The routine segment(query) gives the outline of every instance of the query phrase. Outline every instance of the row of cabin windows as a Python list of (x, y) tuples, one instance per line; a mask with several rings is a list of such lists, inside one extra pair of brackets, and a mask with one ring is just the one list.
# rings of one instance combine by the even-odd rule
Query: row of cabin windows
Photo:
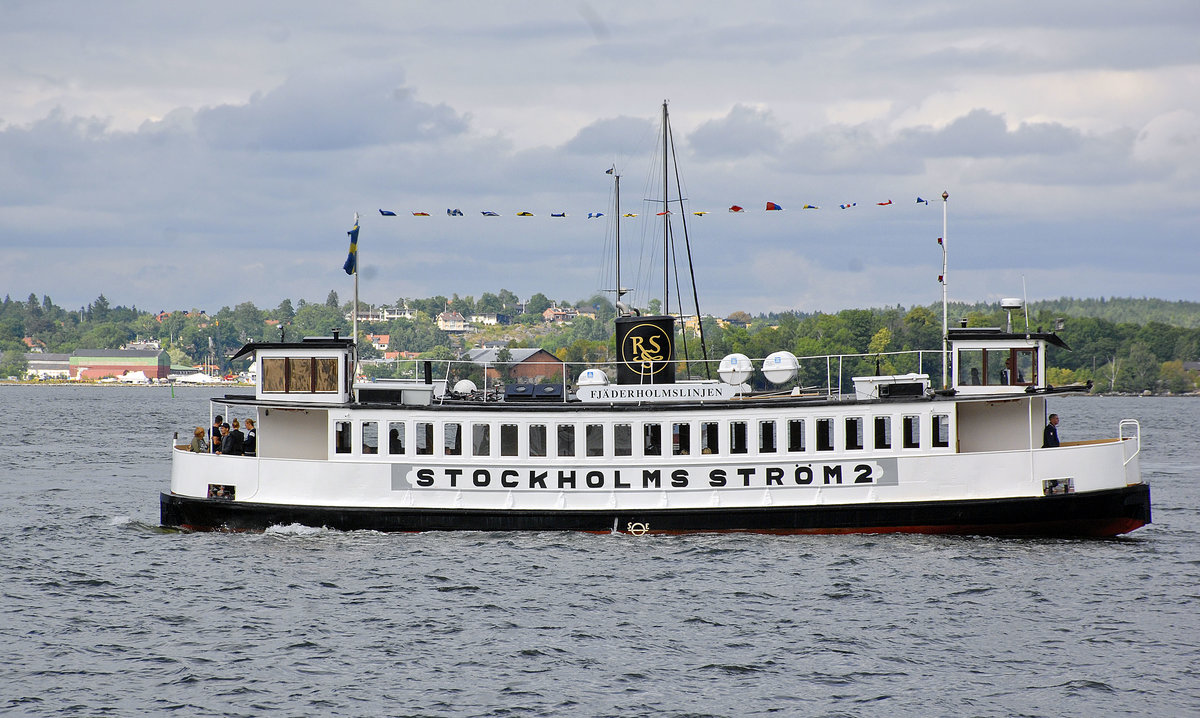
[(270, 357), (261, 359), (261, 384), (263, 393), (338, 393), (338, 359), (333, 357)]
[[(436, 436), (434, 422), (412, 422), (410, 445), (408, 422), (387, 422), (383, 450), (388, 454), (493, 456), (493, 425), (484, 423), (464, 424), (457, 422), (442, 422), (440, 439)], [(605, 457), (605, 432), (612, 430), (612, 456), (634, 456), (635, 424), (620, 423), (611, 425), (586, 423), (580, 433), (576, 424), (526, 424), (526, 455), (530, 457)], [(643, 423), (637, 433), (642, 456), (679, 456), (720, 453), (721, 422), (700, 422), (694, 436), (692, 423)], [(730, 454), (749, 454), (752, 437), (758, 454), (806, 452), (805, 418), (783, 420), (725, 421), (727, 436), (725, 451)], [(846, 417), (842, 434), (844, 450), (866, 449), (865, 417)], [(871, 447), (876, 450), (893, 449), (893, 416), (876, 416), (872, 418)], [(499, 424), (498, 445), (500, 457), (520, 456), (520, 424)], [(900, 448), (911, 449), (921, 448), (921, 416), (905, 415), (901, 417)], [(816, 451), (835, 451), (835, 418), (815, 418)], [(380, 422), (361, 421), (361, 454), (380, 454)], [(936, 413), (931, 418), (931, 446), (944, 449), (950, 446), (949, 415)], [(352, 421), (336, 421), (335, 426), (335, 453), (352, 453)]]

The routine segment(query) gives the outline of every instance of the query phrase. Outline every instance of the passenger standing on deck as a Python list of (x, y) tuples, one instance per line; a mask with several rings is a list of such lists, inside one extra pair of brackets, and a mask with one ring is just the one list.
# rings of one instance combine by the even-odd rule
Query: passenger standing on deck
[(1050, 414), (1048, 418), (1048, 423), (1044, 431), (1044, 437), (1043, 448), (1048, 448), (1059, 447), (1060, 443), (1056, 427), (1059, 422), (1059, 418), (1057, 414)]
[(222, 435), (220, 430), (223, 422), (223, 418), (220, 414), (214, 417), (210, 439), (211, 451), (214, 453), (219, 453), (220, 446)]
[(227, 423), (222, 423), (220, 428), (221, 432), (221, 436), (219, 446), (216, 453), (224, 455), (231, 455), (233, 451), (233, 439), (230, 433), (230, 425)]
[(194, 431), (194, 435), (190, 445), (189, 450), (195, 453), (208, 453), (209, 446), (205, 439), (206, 432), (202, 427), (197, 426)]
[(240, 425), (238, 419), (233, 419), (232, 428), (230, 434), (233, 440), (233, 445), (234, 449), (231, 453), (235, 455), (244, 455), (244, 445), (245, 435), (240, 429)]
[(248, 417), (244, 422), (246, 429), (246, 434), (243, 449), (244, 456), (256, 456), (256, 429), (254, 420)]

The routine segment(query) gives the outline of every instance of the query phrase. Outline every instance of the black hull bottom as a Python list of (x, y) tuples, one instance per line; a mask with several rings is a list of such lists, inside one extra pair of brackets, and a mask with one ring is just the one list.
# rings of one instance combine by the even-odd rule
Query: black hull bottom
[(161, 495), (161, 525), (193, 530), (260, 531), (274, 525), (301, 525), (342, 530), (367, 530), (398, 532), (466, 530), (479, 531), (560, 531), (646, 533), (722, 532), (729, 531), (792, 534), (891, 533), (1105, 537), (1127, 533), (1151, 522), (1149, 485), (1139, 484), (1116, 490), (1029, 498), (792, 507), (626, 511), (561, 511), (463, 510), (333, 507), (270, 504), (194, 498), (165, 493)]

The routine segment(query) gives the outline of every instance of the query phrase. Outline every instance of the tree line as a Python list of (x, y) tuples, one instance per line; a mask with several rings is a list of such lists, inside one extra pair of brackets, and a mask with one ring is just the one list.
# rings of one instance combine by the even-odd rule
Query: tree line
[[(213, 363), (231, 369), (228, 359), (243, 343), (330, 335), (335, 328), (349, 335), (349, 304), (331, 290), (323, 302), (284, 299), (273, 309), (261, 309), (247, 301), (211, 314), (194, 309), (159, 313), (112, 305), (104, 295), (79, 310), (61, 308), (47, 296), (19, 301), (6, 296), (0, 306), (0, 376), (22, 373), (27, 336), (51, 353), (69, 353), (79, 348), (114, 349), (136, 339), (157, 339), (177, 364)], [(1051, 347), (1047, 359), (1049, 383), (1057, 385), (1092, 381), (1096, 391), (1194, 392), (1197, 372), (1185, 370), (1184, 363), (1200, 360), (1200, 303), (1120, 298), (1093, 300), (1067, 298), (1029, 304), (1028, 330), (1049, 329), (1062, 317), (1066, 324), (1059, 334), (1073, 351)], [(716, 359), (735, 351), (758, 359), (783, 348), (799, 356), (867, 355), (845, 361), (843, 375), (922, 371), (938, 375), (937, 355), (927, 355), (920, 367), (915, 357), (897, 356), (893, 352), (941, 349), (941, 305), (844, 310), (834, 313), (781, 312), (754, 316), (736, 311), (724, 319), (704, 318), (702, 348), (700, 332), (682, 329), (676, 350), (687, 374), (702, 376), (714, 369), (698, 361), (704, 352)], [(514, 293), (505, 289), (475, 297), (459, 295), (396, 299), (395, 306), (407, 307), (414, 316), (385, 322), (360, 322), (360, 333), (389, 334), (391, 349), (422, 353), (422, 358), (451, 359), (475, 344), (486, 342), (512, 347), (540, 347), (569, 362), (602, 362), (615, 357), (612, 302), (600, 294), (576, 302), (551, 300), (539, 292), (523, 305)], [(438, 329), (436, 315), (448, 310), (467, 316), (492, 313), (511, 316), (512, 324), (486, 327), (462, 337)], [(953, 304), (950, 311), (953, 326), (1006, 326), (1010, 315), (996, 304)], [(580, 317), (569, 324), (545, 324), (540, 313), (552, 305), (591, 310), (597, 319)], [(823, 362), (802, 362), (802, 381), (823, 385), (828, 371)], [(367, 373), (381, 376), (402, 375), (403, 367), (380, 363), (367, 365)], [(1013, 312), (1014, 331), (1026, 331), (1026, 312)], [(360, 355), (368, 360), (380, 356), (370, 343), (360, 342)], [(360, 313), (371, 308), (360, 302)]]

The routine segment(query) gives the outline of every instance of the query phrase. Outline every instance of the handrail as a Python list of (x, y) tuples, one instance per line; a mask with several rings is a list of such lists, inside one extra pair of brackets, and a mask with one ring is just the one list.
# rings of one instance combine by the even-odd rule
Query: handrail
[[(1136, 439), (1136, 448), (1133, 454), (1126, 458), (1123, 465), (1128, 465), (1129, 462), (1140, 453), (1141, 448), (1140, 439), (1140, 423), (1134, 419), (1124, 419), (1120, 421), (1118, 429), (1120, 439), (1123, 441), (1128, 438)], [(1134, 434), (1127, 437), (1125, 431), (1125, 426), (1132, 426), (1134, 429)]]
[[(818, 367), (824, 363), (825, 386), (821, 388), (819, 379), (809, 388), (816, 388), (830, 398), (841, 397), (850, 388), (843, 386), (853, 375), (851, 362), (860, 360), (897, 359), (903, 358), (907, 359), (898, 371), (911, 371), (913, 366), (919, 374), (924, 369), (924, 357), (926, 353), (940, 354), (940, 351), (924, 350), (899, 350), (879, 352), (797, 356), (801, 366)], [(448, 379), (455, 370), (476, 368), (489, 378), (489, 386), (502, 366), (517, 367), (520, 362), (495, 362), (477, 363), (462, 359), (440, 359), (433, 365), (442, 369), (441, 376)], [(574, 375), (586, 368), (605, 368), (612, 377), (622, 361), (564, 361), (560, 364)], [(676, 359), (675, 362), (685, 374), (697, 375), (701, 366), (719, 364), (720, 360)], [(397, 361), (402, 365), (412, 364), (412, 369), (403, 373), (415, 380), (419, 377), (419, 359)], [(554, 382), (563, 385), (563, 400), (567, 398), (570, 379), (564, 371)], [(392, 364), (386, 360), (364, 360), (364, 364)], [(755, 366), (761, 366), (762, 358), (751, 360)], [(548, 374), (559, 373), (556, 365), (549, 370)], [(439, 399), (439, 403), (445, 400), (444, 396)], [(447, 384), (447, 391), (453, 387)]]

